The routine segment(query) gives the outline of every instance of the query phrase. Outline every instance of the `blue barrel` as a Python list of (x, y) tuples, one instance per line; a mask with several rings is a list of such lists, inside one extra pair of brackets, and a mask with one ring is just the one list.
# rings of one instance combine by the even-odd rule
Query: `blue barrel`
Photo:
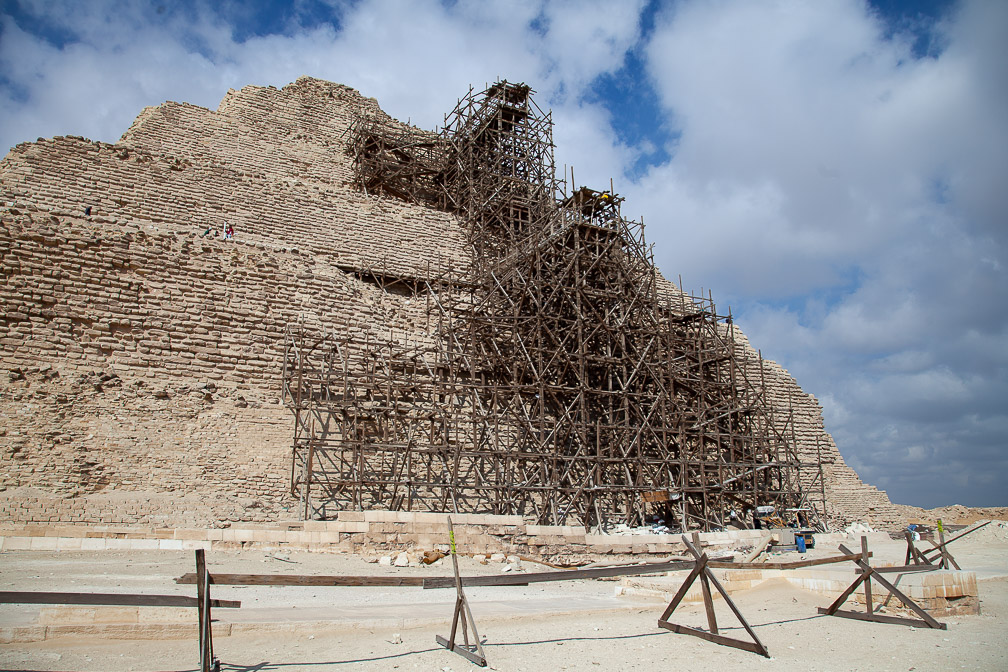
[(796, 546), (799, 553), (806, 553), (806, 542), (805, 538), (803, 534), (796, 534), (795, 537)]

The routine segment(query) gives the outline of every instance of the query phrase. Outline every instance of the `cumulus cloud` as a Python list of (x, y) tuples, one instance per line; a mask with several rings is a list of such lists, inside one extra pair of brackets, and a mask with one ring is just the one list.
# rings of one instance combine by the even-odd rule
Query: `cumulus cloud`
[(864, 3), (836, 0), (818, 3), (774, 2), (673, 3), (659, 12), (653, 37), (646, 48), (647, 64), (664, 111), (680, 134), (669, 148), (672, 158), (643, 176), (632, 195), (650, 223), (661, 265), (732, 300), (741, 325), (768, 356), (782, 361), (807, 389), (838, 407), (825, 413), (842, 451), (868, 481), (890, 488), (894, 499), (934, 505), (955, 500), (1003, 504), (1003, 485), (976, 472), (1008, 474), (1003, 435), (993, 430), (1005, 424), (1006, 412), (989, 401), (1008, 397), (1008, 372), (1002, 352), (1008, 340), (1008, 285), (1004, 272), (1008, 195), (1001, 185), (1008, 174), (1008, 55), (1002, 35), (1008, 24), (1008, 9), (1000, 2), (965, 2), (932, 27), (937, 47), (918, 55), (912, 36), (895, 31)]
[(601, 108), (583, 102), (584, 91), (598, 74), (620, 68), (624, 52), (638, 39), (637, 13), (641, 0), (616, 13), (605, 11), (605, 3), (533, 2), (498, 3), (378, 0), (370, 3), (336, 3), (326, 22), (297, 15), (296, 9), (272, 32), (237, 37), (233, 24), (243, 6), (196, 2), (186, 10), (110, 0), (85, 3), (20, 3), (22, 24), (45, 27), (45, 31), (27, 31), (11, 13), (0, 16), (0, 73), (0, 111), (9, 122), (0, 132), (0, 147), (55, 134), (75, 134), (108, 141), (117, 139), (141, 108), (168, 100), (183, 100), (214, 109), (227, 88), (252, 84), (281, 86), (304, 74), (346, 83), (377, 99), (390, 114), (429, 129), (437, 126), (471, 84), (478, 88), (499, 78), (533, 83), (544, 106), (556, 104), (583, 134), (565, 130), (572, 156), (585, 146), (596, 147), (607, 160), (622, 153), (612, 135), (599, 130)]

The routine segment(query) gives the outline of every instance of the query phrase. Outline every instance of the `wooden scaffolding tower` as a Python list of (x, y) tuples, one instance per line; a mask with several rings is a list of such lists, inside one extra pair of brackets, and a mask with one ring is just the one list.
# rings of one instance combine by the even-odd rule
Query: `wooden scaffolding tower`
[(568, 194), (566, 182), (556, 180), (550, 116), (536, 106), (526, 85), (501, 82), (461, 99), (439, 134), (424, 133), (393, 121), (361, 117), (348, 135), (359, 187), (453, 212), (467, 225), (473, 262), (465, 277), (428, 278), (423, 284), (433, 315), (430, 333), (414, 344), (349, 340), (292, 327), (286, 337), (283, 394), (296, 419), (290, 488), (301, 500), (305, 517), (327, 517), (344, 508), (491, 512), (523, 515), (544, 524), (641, 524), (649, 502), (660, 507), (670, 528), (716, 529), (760, 504), (815, 512), (802, 490), (790, 414), (774, 411), (753, 371), (762, 371), (734, 341), (731, 317), (718, 315), (712, 299), (662, 291), (642, 224), (622, 218), (617, 194), (582, 187)]

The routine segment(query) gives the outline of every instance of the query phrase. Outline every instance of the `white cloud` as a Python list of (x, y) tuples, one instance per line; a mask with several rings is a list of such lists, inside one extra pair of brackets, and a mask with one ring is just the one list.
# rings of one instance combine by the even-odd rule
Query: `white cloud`
[(599, 74), (620, 68), (625, 51), (638, 39), (637, 14), (642, 0), (613, 12), (605, 4), (460, 2), (450, 5), (432, 0), (405, 3), (382, 0), (340, 7), (340, 30), (326, 24), (302, 27), (294, 17), (285, 24), (283, 33), (236, 40), (225, 16), (214, 11), (214, 5), (197, 5), (196, 20), (127, 2), (36, 3), (30, 12), (71, 39), (60, 49), (18, 27), (10, 16), (3, 16), (0, 67), (13, 86), (0, 88), (0, 113), (10, 121), (0, 132), (0, 147), (56, 134), (74, 134), (114, 142), (143, 107), (175, 99), (214, 108), (227, 89), (252, 84), (281, 86), (305, 74), (347, 84), (378, 100), (391, 115), (427, 128), (436, 128), (471, 84), (477, 89), (500, 78), (527, 82), (537, 90), (539, 103), (547, 108), (553, 103), (566, 123), (557, 152), (565, 160), (621, 161), (626, 152), (607, 129), (607, 116), (598, 106), (581, 103), (586, 88)]
[[(722, 274), (742, 291), (785, 293), (789, 283), (801, 291), (835, 281), (834, 270), (883, 248), (888, 250), (948, 216), (964, 215), (981, 202), (967, 199), (967, 185), (988, 183), (1007, 168), (1003, 117), (977, 113), (1004, 83), (978, 80), (979, 58), (990, 58), (989, 53), (960, 55), (955, 41), (939, 59), (914, 59), (907, 41), (885, 41), (882, 26), (855, 2), (720, 3), (676, 4), (659, 17), (655, 35), (646, 52), (662, 103), (682, 131), (672, 162), (643, 181), (644, 192), (664, 196), (659, 184), (672, 183), (678, 191), (676, 200), (646, 203), (645, 210), (700, 211), (708, 214), (701, 228), (685, 232), (687, 248), (717, 240), (732, 262), (760, 238), (783, 250), (771, 255), (783, 265), (753, 286), (734, 264)], [(733, 208), (717, 216), (717, 203), (746, 202), (755, 190), (781, 193), (771, 207), (759, 203), (742, 210)], [(667, 260), (687, 268), (705, 257), (687, 252), (682, 259), (668, 255)], [(998, 203), (985, 207), (992, 212), (1005, 212), (1003, 189)], [(990, 231), (996, 220), (975, 223)]]
[[(1008, 372), (1003, 351), (1008, 339), (1008, 280), (1005, 276), (1008, 204), (1008, 49), (1002, 35), (1008, 27), (1008, 4), (992, 2), (964, 2), (936, 32), (944, 48), (925, 58), (916, 57), (909, 36), (887, 38), (884, 24), (859, 1), (753, 3), (727, 1), (670, 3), (657, 16), (654, 35), (645, 52), (661, 105), (680, 135), (668, 148), (673, 158), (644, 176), (628, 195), (649, 223), (661, 266), (672, 275), (682, 273), (687, 287), (704, 283), (733, 302), (741, 326), (766, 355), (786, 365), (805, 388), (838, 408), (825, 414), (847, 458), (866, 467), (869, 480), (916, 460), (924, 449), (962, 470), (990, 444), (1004, 445), (990, 427), (1005, 419), (1005, 408), (993, 409), (986, 398), (1008, 398)], [(1008, 477), (1008, 456), (976, 460)], [(897, 499), (914, 495), (893, 479)], [(979, 412), (989, 423), (969, 423), (970, 414)]]

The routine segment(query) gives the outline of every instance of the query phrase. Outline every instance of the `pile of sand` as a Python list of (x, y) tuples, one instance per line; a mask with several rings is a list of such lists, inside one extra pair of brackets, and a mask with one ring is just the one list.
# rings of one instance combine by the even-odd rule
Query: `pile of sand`
[(986, 520), (1008, 520), (1008, 507), (967, 507), (959, 504), (931, 509), (902, 505), (896, 505), (907, 523), (915, 523), (935, 526), (940, 518), (945, 525), (967, 525)]
[[(970, 533), (963, 540), (967, 539), (974, 543), (987, 542), (1001, 542), (1008, 541), (1008, 521), (1004, 520), (993, 520), (982, 528)], [(970, 527), (976, 527), (974, 524)]]

